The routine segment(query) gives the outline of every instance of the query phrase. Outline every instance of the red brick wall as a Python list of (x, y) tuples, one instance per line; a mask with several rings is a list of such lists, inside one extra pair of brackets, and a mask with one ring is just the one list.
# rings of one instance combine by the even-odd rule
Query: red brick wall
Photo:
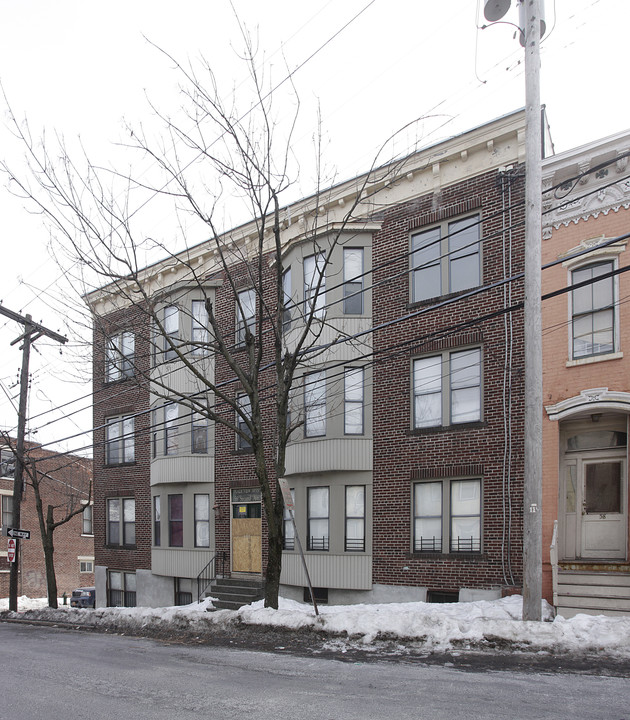
[[(478, 321), (481, 317), (504, 306), (502, 286), (380, 330), (373, 335), (376, 357), (374, 368), (374, 465), (373, 514), (374, 581), (387, 584), (418, 585), (437, 590), (456, 591), (460, 588), (492, 588), (511, 584), (511, 578), (503, 573), (502, 556), (510, 560), (515, 585), (520, 584), (522, 571), (523, 405), (523, 311), (512, 312), (513, 334), (511, 374), (512, 464), (509, 505), (504, 495), (503, 462), (505, 443), (502, 387), (505, 362), (504, 316)], [(523, 181), (515, 177), (512, 186), (512, 217), (505, 211), (510, 199), (502, 195), (495, 171), (384, 212), (382, 229), (373, 241), (374, 284), (373, 315), (375, 326), (396, 320), (412, 311), (431, 305), (433, 301), (409, 305), (409, 251), (411, 230), (430, 226), (435, 222), (479, 212), (483, 220), (483, 284), (488, 285), (503, 278), (502, 253), (509, 232), (503, 230), (512, 225), (513, 273), (523, 269)], [(411, 364), (414, 357), (435, 350), (479, 344), (483, 352), (483, 422), (421, 431), (411, 429)], [(412, 552), (412, 487), (414, 479), (444, 477), (482, 477), (482, 554), (469, 556), (441, 555), (428, 556)], [(522, 283), (513, 283), (513, 303), (522, 300)], [(395, 262), (382, 268), (383, 263), (396, 258)]]

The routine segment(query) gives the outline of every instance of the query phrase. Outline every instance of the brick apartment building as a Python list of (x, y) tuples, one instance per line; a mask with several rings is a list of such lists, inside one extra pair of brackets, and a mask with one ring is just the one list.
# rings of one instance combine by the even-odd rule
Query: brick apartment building
[(543, 300), (544, 413), (543, 430), (543, 594), (567, 618), (577, 613), (621, 614), (630, 612), (630, 567), (628, 563), (628, 517), (627, 444), (630, 407), (630, 330), (627, 301), (630, 292), (628, 239), (630, 228), (630, 136), (626, 131), (543, 161), (543, 265), (543, 295), (575, 287), (570, 291)]
[[(295, 347), (305, 313), (315, 304), (318, 353), (307, 353), (296, 378), (290, 420), (298, 426), (287, 449), (285, 476), (295, 499), (295, 520), (317, 596), (330, 602), (498, 597), (521, 586), (522, 505), (523, 339), (520, 280), (510, 281), (523, 265), (524, 112), (519, 111), (416, 153), (369, 176), (355, 178), (282, 210), (283, 292), (292, 301), (283, 321), (283, 343)], [(209, 301), (238, 349), (246, 327), (255, 322), (257, 302), (247, 261), (257, 226), (253, 221), (224, 235), (236, 252), (228, 278), (210, 242), (142, 270), (135, 293), (132, 281), (94, 292), (88, 298), (94, 315), (95, 533), (97, 604), (167, 605), (195, 598), (198, 575), (213, 557), (225, 558), (225, 574), (261, 577), (266, 567), (265, 522), (250, 449), (235, 412), (232, 428), (210, 423), (199, 409), (222, 401), (207, 390), (206, 378), (240, 403), (241, 391), (224, 359), (208, 355), (204, 301)], [(291, 524), (286, 521), (280, 594), (302, 600), (306, 585)], [(263, 258), (263, 273), (272, 273), (273, 261)], [(173, 352), (174, 343), (188, 349), (185, 358)], [(354, 208), (352, 222), (343, 221), (348, 208)], [(271, 418), (263, 431), (274, 436)]]
[[(68, 506), (85, 505), (85, 510), (54, 530), (54, 561), (58, 596), (69, 595), (77, 587), (92, 586), (94, 582), (94, 547), (92, 505), (89, 501), (90, 483), (92, 479), (92, 461), (78, 456), (62, 455), (43, 449), (35, 443), (26, 442), (26, 450), (28, 461), (34, 462), (38, 475), (42, 478), (40, 486), (44, 510), (51, 504), (57, 509), (53, 517), (58, 520), (64, 516)], [(30, 539), (21, 541), (18, 594), (33, 597), (47, 597), (46, 573), (39, 521), (36, 508), (34, 491), (27, 478), (20, 509), (21, 529), (30, 530)], [(1, 526), (12, 527), (12, 515), (14, 456), (9, 446), (0, 447), (2, 458), (0, 482)], [(0, 597), (8, 597), (10, 565), (7, 560), (7, 538), (3, 537), (0, 552)]]

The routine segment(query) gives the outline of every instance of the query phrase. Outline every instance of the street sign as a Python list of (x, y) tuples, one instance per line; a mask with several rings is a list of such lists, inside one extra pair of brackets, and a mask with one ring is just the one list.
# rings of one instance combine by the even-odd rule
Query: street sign
[(9, 538), (8, 542), (8, 546), (7, 557), (8, 562), (12, 563), (15, 561), (16, 551), (16, 539)]
[(30, 539), (30, 531), (11, 528), (7, 528), (7, 536), (11, 538)]

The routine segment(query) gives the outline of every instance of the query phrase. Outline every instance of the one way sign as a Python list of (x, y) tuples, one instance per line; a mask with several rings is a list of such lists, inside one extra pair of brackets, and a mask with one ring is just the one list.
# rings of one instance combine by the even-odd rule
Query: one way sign
[(9, 537), (23, 539), (30, 539), (30, 531), (18, 529), (11, 528), (7, 528), (6, 535)]

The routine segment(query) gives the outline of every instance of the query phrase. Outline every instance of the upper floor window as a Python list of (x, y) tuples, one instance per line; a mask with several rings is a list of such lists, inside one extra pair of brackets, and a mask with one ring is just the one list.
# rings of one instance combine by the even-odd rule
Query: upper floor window
[(164, 319), (163, 323), (164, 329), (164, 344), (163, 348), (165, 361), (170, 361), (176, 358), (177, 354), (175, 347), (178, 345), (179, 337), (179, 309), (175, 306), (168, 306), (164, 308)]
[(282, 331), (287, 332), (291, 329), (292, 309), (292, 285), (291, 268), (289, 267), (284, 271), (282, 278), (282, 285), (284, 309), (282, 320)]
[(363, 368), (348, 367), (344, 371), (344, 433), (348, 435), (362, 435), (364, 432), (364, 372)]
[(411, 239), (411, 301), (416, 302), (476, 287), (481, 284), (481, 256), (479, 215), (473, 216), (441, 225), (413, 235)]
[(468, 350), (453, 352), (416, 359), (413, 366), (413, 428), (420, 428), (479, 421), (481, 417), (481, 351), (478, 347)]
[(0, 518), (2, 527), (12, 527), (13, 523), (13, 500), (12, 495), (6, 495), (2, 494), (0, 497), (0, 502), (1, 516)]
[(178, 438), (179, 428), (179, 406), (175, 403), (169, 403), (164, 408), (165, 417), (164, 428), (164, 451), (165, 455), (175, 455), (178, 451), (179, 442)]
[(303, 266), (304, 280), (304, 309), (305, 317), (308, 319), (312, 310), (314, 317), (322, 319), (325, 314), (325, 276), (324, 272), (325, 258), (323, 252), (304, 258)]
[(363, 305), (363, 262), (364, 252), (363, 248), (343, 248), (343, 310), (344, 314), (362, 314), (364, 310)]
[(123, 332), (107, 338), (106, 357), (106, 378), (107, 382), (111, 382), (122, 379), (132, 377), (134, 372), (135, 335), (131, 332)]
[(82, 518), (82, 535), (93, 535), (93, 505), (86, 505), (83, 511)]
[(471, 480), (444, 480), (418, 483), (414, 484), (414, 517), (413, 548), (415, 552), (481, 552), (481, 482), (478, 478)]
[(2, 448), (4, 449), (0, 449), (0, 477), (13, 478), (15, 474), (15, 463), (16, 461), (15, 456), (11, 450)]
[(307, 490), (307, 524), (308, 540), (307, 544), (308, 550), (317, 550), (328, 551), (329, 547), (329, 487), (309, 487)]
[(237, 426), (240, 431), (237, 435), (237, 449), (243, 450), (251, 448), (251, 431), (247, 423), (246, 418), (251, 420), (251, 402), (249, 396), (245, 395), (241, 395), (237, 397), (237, 403), (238, 409), (236, 421), (237, 421)]
[(572, 291), (572, 349), (573, 359), (615, 352), (615, 296), (614, 277), (609, 277), (598, 280), (598, 277), (612, 272), (614, 268), (614, 261), (607, 261), (572, 270), (571, 278), (573, 286), (583, 282), (589, 283)]
[(161, 496), (153, 496), (153, 527), (154, 545), (158, 548), (161, 544)]
[(191, 337), (192, 345), (192, 353), (195, 355), (202, 355), (207, 354), (209, 333), (208, 332), (208, 315), (205, 300), (193, 300), (191, 309), (192, 321)]
[(237, 326), (236, 339), (237, 346), (242, 346), (245, 342), (247, 330), (253, 333), (255, 332), (256, 312), (256, 294), (254, 289), (249, 289), (238, 293), (238, 299), (236, 311)]
[(126, 546), (135, 545), (136, 540), (135, 529), (135, 498), (109, 498), (107, 501), (107, 543), (110, 545), (124, 545)]
[(207, 453), (208, 447), (208, 418), (203, 413), (197, 412), (192, 412), (191, 429), (192, 436), (191, 445), (191, 450), (193, 454), (203, 454)]
[(326, 371), (318, 371), (304, 376), (304, 431), (306, 437), (326, 436)]
[(135, 458), (134, 421), (134, 416), (123, 416), (107, 419), (106, 424), (106, 465), (115, 465), (134, 462)]

